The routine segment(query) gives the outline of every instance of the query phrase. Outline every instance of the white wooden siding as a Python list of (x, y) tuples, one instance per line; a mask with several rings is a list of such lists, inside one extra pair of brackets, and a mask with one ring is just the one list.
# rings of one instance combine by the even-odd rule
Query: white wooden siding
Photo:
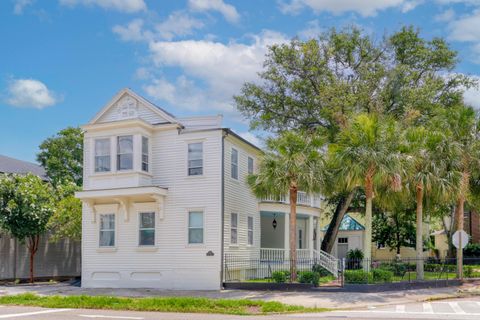
[[(127, 223), (121, 214), (116, 215), (116, 251), (98, 249), (98, 234), (99, 222), (92, 223), (92, 212), (84, 205), (83, 215), (82, 285), (86, 287), (152, 287), (168, 289), (220, 289), (221, 241), (221, 144), (222, 136), (220, 130), (199, 132), (179, 133), (173, 130), (155, 132), (151, 138), (152, 154), (150, 163), (153, 185), (169, 188), (166, 198), (164, 219), (160, 220), (157, 212), (156, 221), (156, 249), (150, 250), (138, 247), (138, 228), (135, 210), (130, 206), (130, 218)], [(204, 245), (187, 245), (188, 210), (200, 208), (204, 211)], [(203, 176), (187, 177), (187, 145), (189, 141), (203, 141), (204, 171)], [(87, 146), (85, 159), (91, 159)], [(215, 256), (206, 256), (209, 251), (213, 252)], [(86, 185), (90, 184), (86, 175)], [(87, 171), (90, 164), (86, 163)]]
[[(256, 167), (257, 156), (259, 151), (255, 149), (236, 138), (228, 135), (225, 139), (224, 152), (224, 158), (225, 164), (224, 171), (225, 186), (224, 229), (224, 238), (225, 254), (235, 254), (239, 259), (243, 258), (248, 259), (250, 258), (255, 259), (259, 258), (260, 238), (260, 216), (258, 208), (258, 201), (251, 191), (246, 181), (248, 174), (248, 157), (252, 157)], [(238, 236), (237, 244), (232, 245), (230, 242), (231, 236), (230, 231), (231, 213), (237, 213), (238, 217), (237, 238)], [(238, 152), (238, 180), (231, 178), (231, 151), (234, 147)], [(254, 217), (254, 238), (253, 245), (248, 245), (248, 216)]]
[[(138, 102), (138, 118), (139, 118), (151, 124), (155, 124), (169, 122), (160, 116), (160, 115), (149, 108)], [(103, 123), (121, 120), (119, 116), (119, 105), (115, 104), (104, 114), (98, 119), (97, 123)]]

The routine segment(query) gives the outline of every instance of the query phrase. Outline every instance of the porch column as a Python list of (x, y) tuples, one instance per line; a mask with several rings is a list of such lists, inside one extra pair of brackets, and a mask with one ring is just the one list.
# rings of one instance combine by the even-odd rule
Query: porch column
[(313, 259), (313, 254), (314, 242), (313, 238), (314, 230), (314, 221), (313, 216), (309, 215), (308, 222), (308, 235), (309, 239), (308, 243), (309, 253), (310, 259)]
[(285, 213), (284, 218), (284, 226), (285, 224), (284, 233), (284, 244), (285, 260), (289, 260), (290, 247), (289, 244), (290, 244), (289, 239), (290, 218), (290, 214), (289, 213)]

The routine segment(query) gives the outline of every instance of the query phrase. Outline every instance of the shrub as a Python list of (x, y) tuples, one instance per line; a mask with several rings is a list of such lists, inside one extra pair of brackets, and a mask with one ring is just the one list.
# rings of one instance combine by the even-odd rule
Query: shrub
[(473, 266), (464, 266), (464, 274), (466, 278), (472, 278), (474, 273), (474, 271)]
[(374, 282), (391, 282), (393, 278), (394, 274), (392, 271), (381, 269), (375, 269), (372, 271), (373, 281)]
[(272, 278), (274, 282), (279, 283), (285, 283), (289, 277), (290, 276), (290, 272), (286, 271), (276, 271), (272, 272)]
[(363, 252), (359, 249), (352, 249), (347, 252), (346, 258), (350, 260), (363, 260), (364, 256)]
[(395, 276), (402, 277), (403, 277), (405, 273), (409, 270), (409, 264), (400, 262), (393, 261), (395, 262), (384, 262), (379, 265), (379, 269), (386, 270), (392, 272)]
[(319, 277), (324, 277), (332, 275), (331, 272), (326, 269), (325, 268), (318, 264), (314, 264), (312, 268), (312, 271), (317, 273), (321, 276)]
[(456, 265), (446, 264), (438, 264), (434, 263), (432, 264), (425, 264), (424, 266), (424, 270), (428, 272), (450, 272), (448, 273), (456, 272)]
[(363, 270), (346, 270), (344, 274), (345, 282), (346, 283), (369, 283), (373, 282), (372, 274), (367, 272)]
[(464, 252), (464, 256), (467, 257), (471, 258), (480, 257), (480, 244), (474, 243), (470, 243), (465, 247)]
[(310, 283), (314, 285), (314, 286), (318, 286), (318, 285), (320, 278), (320, 274), (316, 272), (310, 271), (302, 271), (298, 273), (298, 281), (301, 283)]

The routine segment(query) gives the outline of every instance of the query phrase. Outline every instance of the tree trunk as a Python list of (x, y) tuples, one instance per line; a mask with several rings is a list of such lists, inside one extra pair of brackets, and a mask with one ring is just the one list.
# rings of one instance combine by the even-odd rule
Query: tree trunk
[[(459, 232), (464, 229), (464, 204), (465, 200), (463, 196), (462, 195), (458, 198), (456, 207), (457, 211), (456, 217), (457, 219), (457, 231), (460, 231)], [(463, 248), (462, 250), (461, 236), (460, 239), (459, 243), (460, 247), (456, 249), (457, 255), (456, 253), (457, 261), (457, 274), (459, 279), (463, 279)]]
[(296, 281), (296, 276), (297, 278), (296, 271), (297, 256), (296, 245), (296, 217), (297, 195), (298, 190), (296, 183), (292, 183), (289, 190), (290, 196), (290, 228), (289, 232), (290, 250), (290, 278), (292, 282)]
[(416, 280), (424, 280), (424, 270), (423, 249), (423, 200), (424, 194), (423, 187), (423, 183), (420, 182), (416, 187)]
[(354, 188), (346, 197), (342, 196), (337, 205), (331, 221), (326, 232), (321, 245), (321, 250), (322, 250), (328, 253), (331, 253), (337, 237), (340, 225), (352, 201), (356, 191)]
[(34, 257), (38, 249), (39, 239), (39, 235), (35, 235), (30, 237), (29, 238), (29, 242), (28, 247), (30, 255), (30, 280), (29, 278), (30, 283), (34, 283)]
[(371, 255), (372, 233), (372, 212), (373, 190), (373, 179), (372, 175), (367, 175), (365, 182), (366, 205), (365, 216), (365, 233), (363, 245), (364, 253), (364, 258), (365, 262), (363, 265), (365, 270), (369, 270), (369, 266), (371, 262)]

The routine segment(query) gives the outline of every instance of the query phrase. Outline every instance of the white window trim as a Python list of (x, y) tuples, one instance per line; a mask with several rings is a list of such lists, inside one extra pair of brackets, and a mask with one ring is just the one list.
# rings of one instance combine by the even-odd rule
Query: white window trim
[[(190, 178), (200, 178), (205, 176), (205, 139), (196, 140), (198, 139), (194, 140), (189, 140), (185, 141), (186, 145), (186, 160), (185, 165), (186, 167), (185, 172), (187, 177)], [(201, 143), (202, 145), (202, 174), (200, 175), (189, 175), (189, 157), (188, 148), (189, 144), (194, 144), (196, 143)]]
[[(97, 248), (106, 252), (111, 251), (116, 251), (118, 243), (118, 223), (119, 221), (118, 216), (118, 212), (116, 211), (114, 212), (102, 212), (98, 213), (98, 218), (97, 239)], [(115, 225), (113, 230), (114, 232), (114, 246), (101, 246), (100, 244), (101, 220), (101, 215), (107, 215), (109, 214), (113, 214), (114, 216), (114, 223)]]
[[(201, 207), (196, 207), (192, 208), (187, 208), (186, 211), (186, 215), (185, 232), (186, 240), (185, 238), (186, 247), (201, 248), (205, 248), (206, 246), (206, 227), (205, 229), (206, 224), (205, 219), (206, 221), (206, 209)], [(203, 238), (203, 242), (201, 243), (190, 243), (189, 240), (189, 229), (190, 231), (189, 222), (189, 218), (190, 212), (202, 212), (202, 220)]]
[[(107, 136), (103, 137), (97, 137), (93, 138), (93, 142), (92, 146), (93, 152), (92, 168), (94, 174), (101, 174), (110, 173), (114, 170), (112, 167), (112, 140), (110, 136)], [(110, 167), (108, 171), (96, 171), (96, 141), (98, 141), (99, 140), (108, 140), (109, 142), (109, 152), (108, 156), (110, 157)]]
[[(230, 215), (230, 246), (234, 247), (238, 247), (239, 245), (239, 232), (238, 234), (239, 226), (239, 214), (236, 212), (231, 212)], [(236, 230), (236, 243), (233, 243), (232, 240), (232, 229), (237, 229)], [(236, 227), (234, 228), (232, 226), (232, 217), (235, 213), (236, 217)]]
[[(254, 174), (255, 172), (255, 159), (253, 157), (249, 156), (247, 156), (247, 172), (250, 176), (250, 174)], [(249, 172), (249, 164), (251, 158), (252, 162), (252, 172)]]
[[(140, 158), (140, 170), (141, 172), (150, 173), (151, 171), (151, 138), (142, 134), (143, 135), (140, 135), (141, 146), (140, 147), (141, 151)], [(148, 158), (147, 165), (147, 169), (149, 170), (143, 170), (143, 154), (144, 156), (143, 149), (143, 138), (146, 138), (147, 140), (147, 160)]]
[[(231, 148), (230, 159), (230, 179), (232, 179), (234, 181), (239, 181), (240, 175), (239, 163), (240, 161), (240, 153), (238, 149), (234, 147)], [(232, 165), (233, 167), (232, 157), (233, 151), (234, 149), (237, 153), (237, 160), (236, 164), (237, 178), (234, 178), (233, 176)]]
[[(128, 172), (135, 171), (135, 140), (136, 134), (123, 134), (115, 136), (115, 147), (116, 151), (115, 155), (116, 163), (115, 162), (116, 167), (115, 167), (117, 172)], [(129, 169), (120, 169), (119, 166), (118, 156), (122, 155), (126, 155), (130, 153), (124, 153), (120, 154), (119, 151), (119, 138), (121, 137), (131, 137), (132, 139), (132, 167)]]
[[(247, 215), (247, 246), (254, 246), (255, 242), (255, 219), (253, 215)], [(252, 243), (249, 243), (249, 234), (250, 230), (252, 231)], [(252, 228), (253, 229), (249, 229), (249, 227), (248, 222), (251, 217), (252, 221)]]

